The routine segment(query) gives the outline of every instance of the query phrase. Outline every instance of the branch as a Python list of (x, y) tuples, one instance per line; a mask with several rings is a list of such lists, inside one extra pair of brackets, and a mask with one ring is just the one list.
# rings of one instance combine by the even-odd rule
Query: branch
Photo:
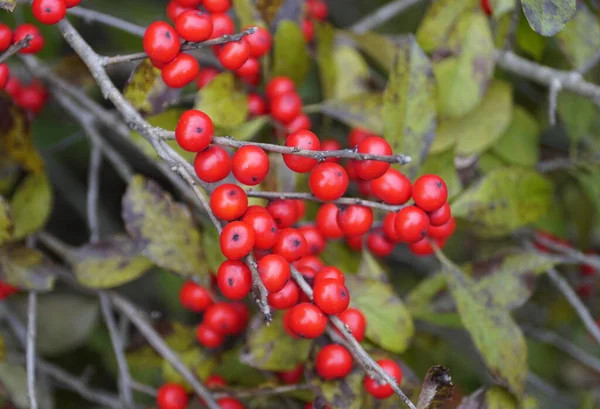
[(272, 396), (278, 395), (290, 392), (305, 390), (310, 390), (310, 385), (306, 383), (298, 383), (298, 384), (275, 386), (258, 387), (249, 389), (233, 388), (215, 388), (213, 395), (216, 399), (227, 397), (234, 397), (242, 399), (245, 398), (250, 398)]
[(592, 266), (594, 268), (600, 271), (600, 257), (593, 255), (587, 255), (569, 246), (556, 242), (545, 237), (539, 234), (535, 234), (534, 239), (535, 241), (552, 250), (560, 253), (580, 263)]
[(93, 141), (91, 144), (90, 160), (88, 176), (87, 207), (87, 222), (90, 233), (90, 242), (94, 243), (99, 240), (99, 234), (98, 211), (97, 213), (100, 183), (100, 172), (102, 160), (102, 153), (99, 145)]
[(116, 17), (93, 10), (80, 7), (66, 9), (68, 14), (80, 17), (87, 23), (96, 22), (125, 31), (136, 36), (143, 37), (146, 28)]
[(27, 381), (27, 388), (29, 397), (30, 409), (38, 409), (38, 404), (36, 394), (36, 388), (35, 384), (36, 380), (36, 353), (37, 301), (37, 292), (31, 290), (28, 295), (28, 318), (26, 344), (26, 359)]
[(29, 46), (30, 42), (33, 38), (33, 36), (31, 35), (26, 35), (25, 38), (16, 43), (12, 44), (1, 56), (0, 54), (0, 63), (4, 62), (13, 55), (17, 53), (22, 49), (28, 46)]
[(558, 79), (554, 78), (551, 82), (549, 88), (548, 105), (548, 109), (549, 121), (552, 126), (556, 125), (556, 121), (557, 101), (558, 95), (562, 88), (562, 83)]
[(408, 8), (420, 2), (422, 0), (395, 0), (377, 9), (364, 17), (350, 27), (350, 30), (358, 34), (361, 34), (373, 29), (382, 24), (395, 17), (396, 15), (401, 13)]

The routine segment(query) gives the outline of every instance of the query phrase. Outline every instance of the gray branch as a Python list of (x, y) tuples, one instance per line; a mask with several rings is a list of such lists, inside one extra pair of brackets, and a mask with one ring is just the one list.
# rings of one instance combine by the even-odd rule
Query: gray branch
[(30, 409), (37, 409), (38, 405), (36, 393), (36, 340), (37, 318), (37, 291), (30, 291), (28, 295), (28, 318), (26, 344), (26, 359), (27, 381), (27, 386), (30, 405)]
[(396, 0), (388, 3), (362, 18), (360, 20), (350, 27), (350, 30), (358, 34), (361, 34), (371, 30), (395, 17), (397, 15), (401, 13), (408, 8), (418, 3), (423, 0)]

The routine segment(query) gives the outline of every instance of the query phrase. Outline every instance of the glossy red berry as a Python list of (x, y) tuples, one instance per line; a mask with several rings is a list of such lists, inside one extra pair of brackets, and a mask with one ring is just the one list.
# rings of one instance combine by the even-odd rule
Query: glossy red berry
[(308, 253), (307, 244), (302, 234), (297, 229), (287, 228), (280, 231), (278, 239), (272, 250), (276, 254), (280, 255), (290, 262), (296, 261)]
[(482, 9), (486, 15), (490, 16), (494, 13), (493, 12), (491, 5), (491, 0), (481, 0), (480, 4)]
[(249, 114), (254, 117), (264, 115), (267, 113), (267, 106), (265, 101), (262, 97), (257, 94), (253, 93), (248, 93), (248, 104)]
[(5, 282), (1, 281), (0, 282), (0, 300), (2, 300), (8, 297), (17, 292), (18, 292), (18, 288), (15, 287)]
[(213, 21), (210, 15), (197, 10), (187, 10), (178, 15), (175, 24), (175, 29), (177, 32), (184, 40), (192, 42), (199, 42), (208, 40), (212, 34), (213, 28)]
[(259, 58), (265, 55), (271, 49), (272, 43), (272, 37), (269, 31), (262, 27), (258, 27), (256, 32), (245, 37), (250, 45), (250, 52), (251, 56), (255, 58)]
[(325, 313), (330, 315), (339, 314), (348, 308), (350, 301), (350, 295), (348, 290), (345, 285), (334, 279), (326, 279), (320, 280), (314, 285), (313, 293), (314, 303)]
[(260, 184), (265, 178), (269, 171), (269, 158), (263, 149), (249, 144), (238, 149), (234, 154), (232, 160), (232, 172), (236, 179), (241, 183), (246, 185), (253, 186)]
[(288, 371), (278, 372), (277, 377), (285, 384), (293, 385), (298, 383), (303, 378), (304, 372), (304, 364), (300, 364), (295, 368)]
[(299, 210), (297, 205), (295, 201), (287, 199), (285, 200), (280, 200), (278, 199), (268, 204), (266, 208), (270, 214), (271, 214), (279, 228), (285, 228), (290, 227), (299, 220)]
[(352, 128), (348, 136), (348, 143), (350, 148), (354, 148), (361, 142), (368, 137), (376, 137), (378, 136), (365, 129), (361, 128)]
[(339, 238), (343, 237), (344, 234), (340, 228), (337, 219), (338, 221), (339, 208), (334, 204), (328, 203), (323, 205), (318, 209), (315, 220), (317, 227), (323, 235), (324, 237), (332, 239)]
[(443, 179), (436, 175), (429, 174), (420, 177), (414, 182), (412, 193), (413, 199), (416, 205), (427, 212), (432, 212), (440, 208), (446, 203), (448, 196), (448, 192), (447, 187)]
[(240, 326), (241, 317), (235, 307), (231, 304), (223, 302), (217, 302), (207, 308), (204, 313), (203, 323), (214, 330), (223, 335), (228, 335), (235, 334)]
[(202, 1), (203, 0), (174, 0), (182, 6), (186, 7), (195, 8), (201, 5)]
[(391, 254), (394, 248), (394, 242), (388, 239), (383, 230), (384, 229), (377, 229), (370, 232), (367, 237), (367, 247), (371, 253), (379, 257), (385, 257)]
[(238, 400), (234, 398), (226, 397), (225, 398), (221, 398), (216, 401), (220, 408), (223, 409), (245, 409), (245, 406)]
[(326, 243), (325, 239), (321, 233), (316, 227), (312, 225), (308, 225), (299, 228), (299, 232), (303, 235), (307, 243), (308, 254), (312, 255), (316, 255), (321, 253), (325, 249)]
[(327, 325), (328, 319), (318, 307), (309, 303), (300, 303), (292, 308), (289, 317), (289, 325), (292, 330), (301, 337), (310, 339), (318, 337), (323, 334)]
[(431, 239), (426, 237), (418, 241), (409, 244), (409, 249), (413, 254), (418, 255), (423, 255), (421, 256), (433, 254), (434, 252), (433, 246), (431, 244)]
[(36, 85), (35, 83), (25, 87), (20, 90), (15, 99), (16, 104), (25, 110), (33, 113), (37, 115), (43, 109), (48, 98), (48, 93), (46, 89), (42, 86)]
[(270, 293), (267, 298), (268, 302), (270, 306), (276, 309), (287, 309), (292, 307), (297, 304), (300, 296), (300, 291), (297, 285), (293, 280), (289, 280), (285, 285), (281, 291), (274, 293)]
[(361, 235), (357, 236), (346, 236), (344, 239), (349, 248), (353, 250), (359, 252), (363, 250), (364, 235)]
[(325, 380), (332, 380), (344, 378), (346, 376), (351, 372), (353, 364), (352, 356), (346, 348), (337, 344), (330, 344), (323, 347), (317, 354), (315, 362), (315, 370), (320, 377)]
[(230, 303), (236, 312), (238, 316), (237, 325), (233, 329), (233, 335), (238, 334), (244, 331), (249, 323), (250, 317), (250, 311), (248, 307), (244, 302), (239, 301)]
[(344, 311), (337, 316), (348, 328), (356, 340), (360, 342), (363, 340), (365, 335), (367, 322), (365, 317), (361, 311), (355, 308), (349, 308)]
[(212, 374), (208, 376), (204, 382), (205, 386), (210, 389), (215, 388), (227, 386), (227, 381), (222, 377), (221, 376)]
[(217, 69), (210, 67), (206, 67), (201, 69), (198, 75), (195, 80), (195, 84), (197, 89), (201, 89), (213, 80), (219, 73)]
[(208, 115), (201, 111), (192, 109), (187, 111), (182, 114), (177, 124), (175, 131), (175, 137), (178, 144), (184, 150), (192, 152), (199, 152), (208, 147), (214, 135), (214, 126), (212, 121)]
[(242, 78), (248, 78), (252, 83), (252, 79), (257, 76), (260, 76), (260, 70), (261, 68), (260, 63), (257, 59), (253, 58), (248, 58), (240, 68), (235, 71), (236, 75)]
[(270, 99), (270, 112), (272, 117), (276, 120), (284, 124), (288, 124), (301, 114), (302, 106), (302, 100), (296, 92), (289, 92), (285, 93), (279, 94)]
[(33, 0), (31, 5), (33, 14), (36, 19), (43, 24), (53, 25), (57, 23), (65, 17), (66, 13), (66, 6), (63, 0)]
[(181, 88), (193, 82), (198, 76), (200, 69), (198, 62), (192, 55), (181, 53), (170, 62), (163, 67), (161, 74), (162, 79), (166, 85), (172, 88)]
[(397, 236), (399, 240), (409, 243), (419, 241), (425, 237), (429, 228), (429, 219), (423, 210), (415, 206), (407, 206), (399, 211), (396, 216), (394, 223)]
[(231, 0), (202, 0), (202, 4), (204, 8), (206, 8), (209, 12), (214, 13), (223, 13), (230, 9), (231, 5)]
[(220, 266), (217, 272), (217, 278), (218, 286), (222, 294), (227, 298), (231, 300), (241, 300), (250, 292), (252, 285), (252, 276), (249, 268), (244, 262), (237, 260), (225, 260)]
[(302, 267), (309, 267), (317, 271), (319, 271), (326, 266), (324, 264), (316, 255), (307, 255), (292, 263), (298, 270)]
[(165, 384), (160, 387), (157, 392), (157, 404), (160, 409), (186, 409), (188, 402), (188, 398), (187, 393), (183, 387), (177, 384), (169, 383), (171, 384)]
[(279, 232), (275, 221), (268, 211), (256, 212), (257, 211), (249, 213), (248, 210), (241, 220), (250, 226), (255, 233), (254, 249), (265, 250), (272, 248), (275, 244), (277, 240)]
[[(364, 382), (365, 390), (374, 397), (378, 399), (384, 399), (389, 397), (394, 394), (392, 387), (387, 383), (380, 383), (379, 380), (366, 376)], [(402, 379), (402, 370), (394, 361), (387, 359), (377, 361), (377, 364), (390, 376), (395, 379), (397, 384), (400, 384)]]
[[(337, 151), (342, 149), (342, 148), (341, 144), (337, 141), (332, 139), (328, 139), (321, 142), (321, 151)], [(339, 158), (334, 157), (330, 157), (324, 160), (327, 162), (339, 162)]]
[(9, 48), (12, 43), (12, 31), (10, 27), (4, 24), (0, 23), (0, 52), (4, 52), (5, 51)]
[(19, 95), (23, 89), (20, 81), (17, 77), (13, 76), (9, 76), (7, 83), (5, 85), (5, 89), (6, 93), (14, 99), (17, 100)]
[(227, 14), (223, 13), (214, 13), (211, 15), (213, 22), (213, 32), (211, 36), (211, 39), (217, 38), (227, 34), (233, 34), (235, 31), (235, 25), (233, 21)]
[(219, 52), (218, 57), (221, 64), (226, 69), (234, 71), (240, 68), (247, 61), (250, 56), (250, 47), (246, 39), (242, 38), (241, 40), (227, 43), (223, 45)]
[(446, 223), (450, 220), (451, 216), (451, 210), (450, 206), (447, 202), (438, 209), (432, 212), (429, 212), (428, 214), (431, 226), (440, 226)]
[(323, 0), (308, 0), (306, 4), (307, 4), (307, 10), (309, 15), (316, 20), (325, 20), (328, 15), (328, 8), (326, 4)]
[(179, 297), (182, 306), (188, 310), (198, 313), (203, 311), (213, 303), (213, 297), (209, 290), (192, 281), (186, 281), (180, 290)]
[(5, 63), (1, 63), (0, 66), (0, 90), (3, 90), (6, 86), (9, 81), (10, 75), (10, 70), (7, 64)]
[[(358, 177), (364, 180), (371, 180), (381, 177), (390, 168), (390, 164), (385, 162), (374, 160), (365, 160), (363, 161), (355, 161), (354, 164)], [(360, 142), (357, 146), (357, 153), (387, 156), (392, 155), (392, 149), (388, 142), (380, 137), (369, 136)]]
[(197, 153), (194, 160), (194, 167), (196, 174), (200, 180), (209, 183), (213, 183), (222, 180), (228, 176), (231, 170), (231, 159), (227, 151), (220, 146), (210, 145), (205, 149)]
[(214, 329), (210, 326), (203, 323), (196, 327), (196, 340), (203, 346), (207, 348), (216, 348), (222, 345), (224, 341), (224, 335)]
[(371, 208), (365, 206), (355, 205), (351, 205), (343, 209), (338, 212), (337, 219), (337, 223), (344, 235), (351, 236), (358, 236), (367, 233), (373, 224), (373, 212)]
[(390, 168), (383, 175), (378, 178), (371, 181), (371, 188), (373, 195), (387, 204), (396, 205), (400, 205), (404, 204), (410, 200), (412, 193), (412, 184), (408, 178), (396, 169)]
[[(312, 150), (316, 151), (320, 150), (320, 143), (318, 137), (312, 132), (305, 130), (300, 130), (289, 135), (286, 139), (285, 146), (292, 147), (308, 150)], [(317, 160), (309, 157), (290, 154), (283, 154), (283, 160), (289, 169), (299, 173), (305, 173), (310, 171), (317, 165)]]
[(65, 4), (67, 8), (71, 8), (76, 6), (80, 4), (81, 2), (81, 0), (64, 0)]
[(258, 263), (258, 269), (261, 280), (265, 286), (269, 293), (276, 293), (282, 290), (288, 282), (290, 278), (290, 271), (289, 262), (281, 256), (276, 254), (269, 254), (262, 258)]
[(304, 201), (300, 199), (292, 199), (292, 201), (296, 204), (298, 211), (298, 220), (302, 219), (304, 217), (306, 209), (306, 206)]
[(25, 54), (34, 54), (42, 50), (44, 43), (44, 39), (41, 33), (37, 27), (31, 24), (23, 24), (14, 29), (12, 37), (13, 43), (16, 43), (24, 39), (29, 35), (33, 37), (28, 46), (21, 49), (18, 53)]
[(290, 78), (283, 76), (272, 78), (267, 85), (266, 90), (266, 95), (269, 100), (273, 100), (277, 96), (288, 93), (295, 93), (296, 91), (295, 84)]
[(179, 37), (174, 28), (167, 23), (162, 21), (158, 21), (149, 25), (146, 30), (143, 37), (143, 48), (146, 53), (152, 60), (167, 63), (171, 61), (179, 54), (180, 48), (180, 42)]
[(301, 23), (301, 29), (306, 43), (311, 43), (314, 39), (315, 33), (315, 29), (314, 24), (311, 20), (307, 19), (303, 19)]
[(327, 162), (323, 162), (314, 167), (309, 176), (309, 188), (313, 195), (319, 199), (325, 201), (331, 201), (340, 198), (346, 191), (348, 187), (349, 181), (348, 177), (343, 167), (337, 163)]
[(384, 218), (382, 223), (383, 231), (385, 235), (390, 241), (395, 242), (400, 241), (395, 229), (395, 219), (397, 213), (393, 212), (388, 212)]
[(314, 281), (314, 285), (316, 285), (320, 282), (327, 280), (332, 280), (337, 282), (341, 284), (345, 284), (345, 277), (342, 271), (336, 267), (332, 266), (325, 266), (319, 270), (315, 277)]
[(184, 12), (188, 10), (192, 10), (194, 8), (192, 7), (187, 7), (183, 6), (175, 0), (170, 0), (167, 5), (166, 10), (167, 17), (168, 17), (170, 21), (175, 22), (178, 16), (182, 14)]
[(215, 189), (211, 195), (210, 202), (211, 209), (216, 217), (222, 220), (231, 221), (240, 218), (246, 211), (248, 204), (248, 199), (245, 191), (237, 185), (231, 184), (222, 184)]
[(430, 226), (428, 230), (428, 236), (439, 239), (446, 239), (450, 237), (454, 233), (456, 225), (454, 218), (451, 217), (446, 223), (440, 226)]
[(255, 233), (249, 225), (241, 221), (233, 221), (225, 226), (222, 231), (220, 237), (220, 245), (222, 254), (229, 259), (236, 260), (246, 256), (250, 253), (254, 245), (255, 237)]
[(303, 130), (307, 130), (308, 131), (312, 129), (312, 123), (308, 115), (304, 114), (305, 113), (301, 113), (287, 124), (287, 132), (292, 133)]

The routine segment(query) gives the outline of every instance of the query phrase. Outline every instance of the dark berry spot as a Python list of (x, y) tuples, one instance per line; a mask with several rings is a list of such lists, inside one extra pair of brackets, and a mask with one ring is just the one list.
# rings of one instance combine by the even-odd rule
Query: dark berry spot
[(427, 232), (427, 230), (423, 230), (423, 232), (422, 230), (420, 234), (421, 238), (421, 239), (425, 237)]
[(441, 181), (437, 181), (435, 182), (436, 186), (436, 187), (441, 188), (442, 188), (443, 185), (442, 185)]
[(252, 176), (251, 179), (253, 182), (257, 182), (258, 181), (258, 177), (254, 176)]
[(197, 127), (196, 130), (197, 133), (199, 134), (203, 132), (203, 128), (201, 127)]
[(292, 243), (294, 247), (296, 247), (300, 246), (301, 242), (299, 239), (294, 239)]
[(233, 197), (237, 195), (237, 192), (234, 190), (230, 190), (228, 193), (229, 196)]
[(342, 173), (341, 172), (337, 172), (337, 176), (340, 177), (342, 177)]
[(165, 37), (168, 39), (172, 38), (171, 37), (171, 33), (169, 31), (165, 31)]
[(234, 280), (232, 278), (228, 278), (227, 281), (229, 286), (232, 287), (234, 284)]
[(237, 233), (236, 233), (232, 236), (232, 240), (235, 242), (236, 242), (240, 239), (240, 235)]
[(273, 226), (271, 229), (272, 234), (273, 233), (276, 233), (277, 231), (276, 227)]
[(311, 247), (311, 252), (316, 254), (316, 252), (317, 254), (319, 249), (318, 246), (314, 245), (312, 246)]
[(49, 7), (45, 7), (47, 8), (44, 8), (44, 11), (47, 13), (51, 13), (52, 11), (53, 10)]
[(340, 294), (340, 295), (342, 298), (346, 298), (347, 296), (347, 295), (346, 291), (342, 290)]

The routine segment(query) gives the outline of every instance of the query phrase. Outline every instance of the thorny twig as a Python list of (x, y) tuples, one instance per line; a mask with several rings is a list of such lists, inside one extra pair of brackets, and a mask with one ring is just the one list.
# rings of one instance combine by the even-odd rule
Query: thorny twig
[(0, 63), (4, 62), (9, 58), (20, 51), (22, 49), (28, 46), (31, 41), (34, 37), (31, 35), (26, 35), (25, 38), (11, 45), (4, 53), (0, 55)]
[(26, 349), (27, 388), (29, 397), (30, 409), (37, 409), (38, 405), (36, 391), (36, 356), (37, 312), (37, 291), (31, 290), (28, 295), (28, 319), (27, 326)]

